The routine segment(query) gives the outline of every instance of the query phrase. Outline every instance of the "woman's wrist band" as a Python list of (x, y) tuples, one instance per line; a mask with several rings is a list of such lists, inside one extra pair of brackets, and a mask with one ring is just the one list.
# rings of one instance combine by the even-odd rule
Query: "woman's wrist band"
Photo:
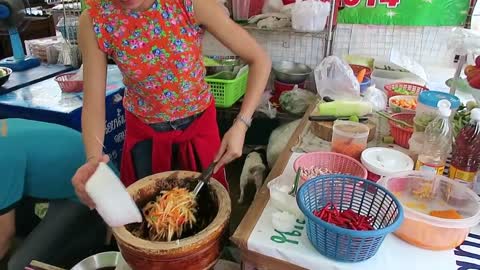
[(250, 128), (252, 119), (251, 118), (247, 118), (241, 115), (237, 115), (236, 119), (234, 120), (236, 121), (240, 121), (244, 123), (247, 127), (248, 128)]

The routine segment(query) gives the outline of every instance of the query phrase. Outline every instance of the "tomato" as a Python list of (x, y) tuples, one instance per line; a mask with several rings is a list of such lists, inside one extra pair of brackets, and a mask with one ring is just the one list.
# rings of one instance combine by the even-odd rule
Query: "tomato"
[(471, 87), (478, 89), (480, 89), (480, 74), (476, 76), (475, 76), (467, 81), (469, 82), (469, 83)]
[(468, 76), (476, 67), (472, 65), (467, 65), (464, 70), (465, 75)]
[(478, 67), (480, 67), (480, 56), (477, 56), (475, 60), (475, 65)]

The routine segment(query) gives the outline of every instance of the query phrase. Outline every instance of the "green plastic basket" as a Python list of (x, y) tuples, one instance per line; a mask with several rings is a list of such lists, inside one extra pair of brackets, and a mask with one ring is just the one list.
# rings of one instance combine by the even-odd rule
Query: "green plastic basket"
[(244, 95), (246, 90), (248, 78), (248, 71), (244, 71), (239, 77), (232, 80), (227, 80), (206, 78), (206, 81), (209, 85), (213, 94), (215, 99), (215, 103), (216, 107), (225, 108), (231, 107), (233, 105)]

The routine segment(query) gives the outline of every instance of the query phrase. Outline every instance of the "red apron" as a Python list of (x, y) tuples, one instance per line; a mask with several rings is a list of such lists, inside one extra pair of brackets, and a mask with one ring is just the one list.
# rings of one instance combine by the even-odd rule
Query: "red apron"
[[(215, 105), (212, 103), (202, 115), (191, 123), (185, 130), (176, 130), (165, 132), (158, 132), (131, 113), (126, 112), (126, 134), (122, 156), (121, 171), (121, 179), (126, 187), (137, 181), (131, 153), (134, 146), (139, 142), (150, 139), (153, 141), (152, 152), (152, 167), (153, 174), (172, 170), (172, 144), (178, 144), (178, 156), (176, 159), (180, 164), (174, 164), (183, 170), (194, 171), (200, 171), (208, 166), (214, 159), (220, 147), (221, 141), (216, 119), (216, 112)], [(221, 183), (228, 189), (228, 184), (226, 180), (225, 170), (222, 167), (213, 177)], [(203, 168), (198, 168), (197, 163), (197, 158), (200, 163)]]

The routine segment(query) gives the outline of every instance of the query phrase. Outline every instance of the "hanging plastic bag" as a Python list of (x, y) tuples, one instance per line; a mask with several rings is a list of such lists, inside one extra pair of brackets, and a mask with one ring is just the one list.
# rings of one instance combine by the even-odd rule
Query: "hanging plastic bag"
[(276, 109), (270, 101), (270, 98), (273, 96), (270, 94), (271, 93), (267, 91), (263, 93), (262, 100), (256, 110), (257, 111), (264, 113), (265, 115), (271, 119), (273, 119), (276, 117), (277, 111)]
[(292, 9), (292, 28), (298, 31), (307, 32), (318, 32), (324, 30), (326, 23), (327, 18), (330, 12), (330, 4), (322, 1), (312, 0), (304, 0), (306, 1), (297, 0)]
[(388, 103), (388, 99), (385, 93), (379, 89), (378, 89), (374, 86), (369, 86), (363, 95), (362, 100), (362, 101), (367, 102), (368, 102), (372, 105), (372, 109), (375, 111), (381, 111), (386, 109)]
[(279, 101), (282, 108), (286, 111), (293, 114), (301, 114), (305, 113), (309, 105), (316, 101), (316, 95), (309, 91), (300, 88), (296, 85), (293, 90), (284, 92), (280, 96)]
[(323, 60), (320, 64), (314, 71), (316, 85), (318, 93), (321, 97), (329, 97), (335, 100), (360, 100), (360, 86), (352, 70), (348, 64), (336, 56), (329, 56)]

